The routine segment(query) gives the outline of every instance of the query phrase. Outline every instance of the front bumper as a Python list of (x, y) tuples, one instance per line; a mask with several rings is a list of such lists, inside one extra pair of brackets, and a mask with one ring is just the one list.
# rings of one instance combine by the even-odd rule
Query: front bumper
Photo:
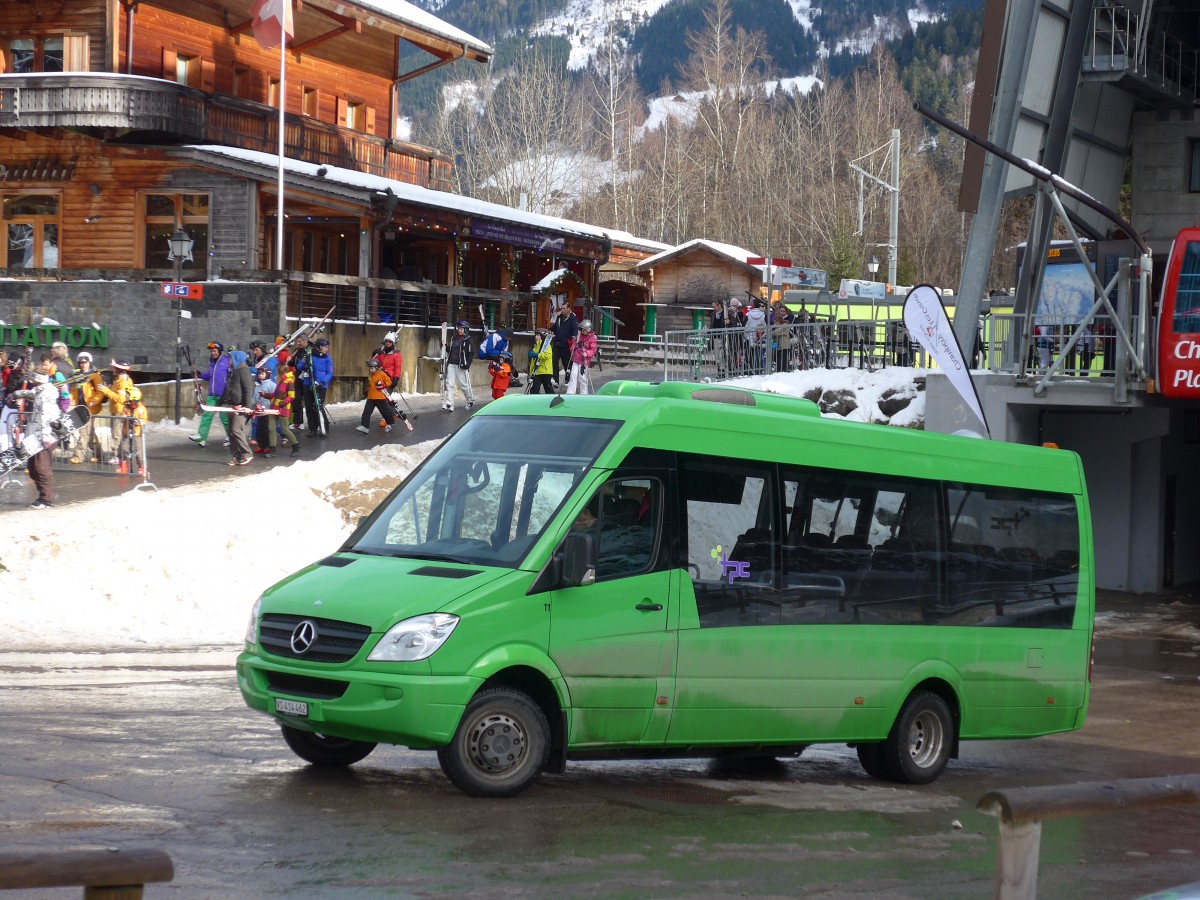
[[(270, 715), (291, 727), (336, 737), (378, 743), (391, 743), (418, 749), (436, 748), (450, 742), (467, 704), (480, 687), (480, 678), (419, 674), (397, 674), (371, 669), (316, 670), (267, 659), (249, 650), (239, 655), (236, 669), (239, 688), (247, 705)], [(276, 712), (275, 698), (307, 701), (309, 715), (301, 717)], [(328, 697), (328, 693), (315, 690), (306, 692), (303, 684), (307, 681), (345, 687), (338, 697)]]

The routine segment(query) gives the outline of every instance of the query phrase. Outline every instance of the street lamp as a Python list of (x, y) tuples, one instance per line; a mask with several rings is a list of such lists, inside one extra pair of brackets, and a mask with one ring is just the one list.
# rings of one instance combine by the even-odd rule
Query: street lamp
[(880, 265), (879, 259), (874, 255), (872, 255), (867, 262), (867, 267), (873, 282), (877, 279), (875, 277), (878, 272)]
[[(192, 258), (193, 239), (180, 227), (168, 240), (170, 249), (170, 257), (174, 260), (176, 273), (175, 281), (177, 285), (182, 282), (182, 266), (184, 261)], [(175, 404), (175, 424), (181, 424), (181, 369), (182, 353), (181, 332), (182, 310), (182, 293), (176, 286), (177, 310)]]

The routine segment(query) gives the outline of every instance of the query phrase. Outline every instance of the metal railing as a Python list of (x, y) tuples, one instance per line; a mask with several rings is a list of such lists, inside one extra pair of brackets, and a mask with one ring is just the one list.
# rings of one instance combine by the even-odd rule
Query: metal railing
[(1161, 29), (1152, 27), (1144, 17), (1126, 6), (1113, 4), (1093, 9), (1089, 48), (1084, 57), (1085, 70), (1095, 72), (1124, 72), (1137, 76), (1167, 94), (1182, 98), (1195, 98), (1197, 89), (1198, 53)]
[(131, 476), (141, 481), (136, 487), (155, 487), (149, 480), (149, 468), (144, 429), (137, 418), (98, 415), (93, 417), (70, 440), (56, 444), (53, 449), (53, 463), (56, 470), (94, 474)]
[[(706, 381), (820, 368), (876, 370), (893, 366), (929, 368), (936, 365), (897, 318), (873, 320), (829, 321), (769, 326), (769, 333), (760, 340), (751, 340), (743, 328), (667, 331), (655, 347), (661, 354), (665, 380)], [(1040, 316), (1035, 320), (1035, 332), (1027, 346), (1023, 342), (1024, 315), (991, 314), (981, 318), (974, 347), (967, 352), (970, 368), (999, 373), (1037, 375), (1059, 363), (1054, 379), (1113, 378), (1121, 368), (1131, 375), (1134, 368), (1121, 350), (1115, 329), (1106, 317), (1097, 316), (1090, 330), (1072, 342), (1080, 320), (1078, 315)], [(1142, 316), (1130, 316), (1129, 330), (1136, 335), (1142, 334)]]

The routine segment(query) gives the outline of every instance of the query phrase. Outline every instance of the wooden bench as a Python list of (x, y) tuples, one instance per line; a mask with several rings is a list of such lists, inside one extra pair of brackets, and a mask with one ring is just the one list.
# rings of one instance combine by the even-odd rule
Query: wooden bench
[(0, 890), (83, 886), (84, 900), (141, 900), (145, 883), (171, 881), (174, 874), (172, 860), (161, 850), (113, 848), (89, 850), (0, 852)]

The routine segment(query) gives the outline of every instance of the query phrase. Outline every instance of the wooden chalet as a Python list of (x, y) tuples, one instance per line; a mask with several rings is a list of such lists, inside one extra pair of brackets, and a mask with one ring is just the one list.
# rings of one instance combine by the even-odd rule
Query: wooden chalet
[(644, 259), (633, 266), (631, 271), (648, 279), (650, 286), (648, 303), (655, 306), (658, 332), (696, 328), (697, 313), (706, 313), (714, 300), (726, 301), (735, 297), (745, 303), (752, 297), (759, 297), (764, 283), (762, 268), (746, 261), (757, 255), (740, 247), (702, 239), (695, 239)]
[[(388, 326), (437, 323), (483, 304), (490, 322), (519, 326), (535, 313), (528, 287), (554, 268), (567, 266), (596, 291), (599, 266), (616, 259), (628, 267), (662, 246), (572, 222), (530, 215), (451, 194), (453, 160), (442, 152), (400, 139), (398, 85), (442, 65), (490, 61), (491, 47), (402, 0), (305, 0), (294, 4), (295, 33), (286, 50), (282, 98), (279, 49), (263, 50), (251, 33), (250, 0), (27, 0), (0, 4), (0, 193), (6, 237), (0, 255), (0, 347), (43, 346), (62, 338), (74, 351), (88, 347), (127, 359), (149, 372), (170, 373), (176, 365), (173, 335), (181, 326), (183, 343), (198, 348), (212, 338), (240, 345), (292, 329), (289, 318), (323, 314), (332, 306), (339, 321)], [(285, 112), (283, 271), (275, 271), (280, 102)], [(181, 227), (193, 241), (192, 257), (177, 268), (166, 240)], [(163, 283), (192, 282), (191, 298), (171, 298)], [(425, 352), (414, 343), (406, 358)]]

